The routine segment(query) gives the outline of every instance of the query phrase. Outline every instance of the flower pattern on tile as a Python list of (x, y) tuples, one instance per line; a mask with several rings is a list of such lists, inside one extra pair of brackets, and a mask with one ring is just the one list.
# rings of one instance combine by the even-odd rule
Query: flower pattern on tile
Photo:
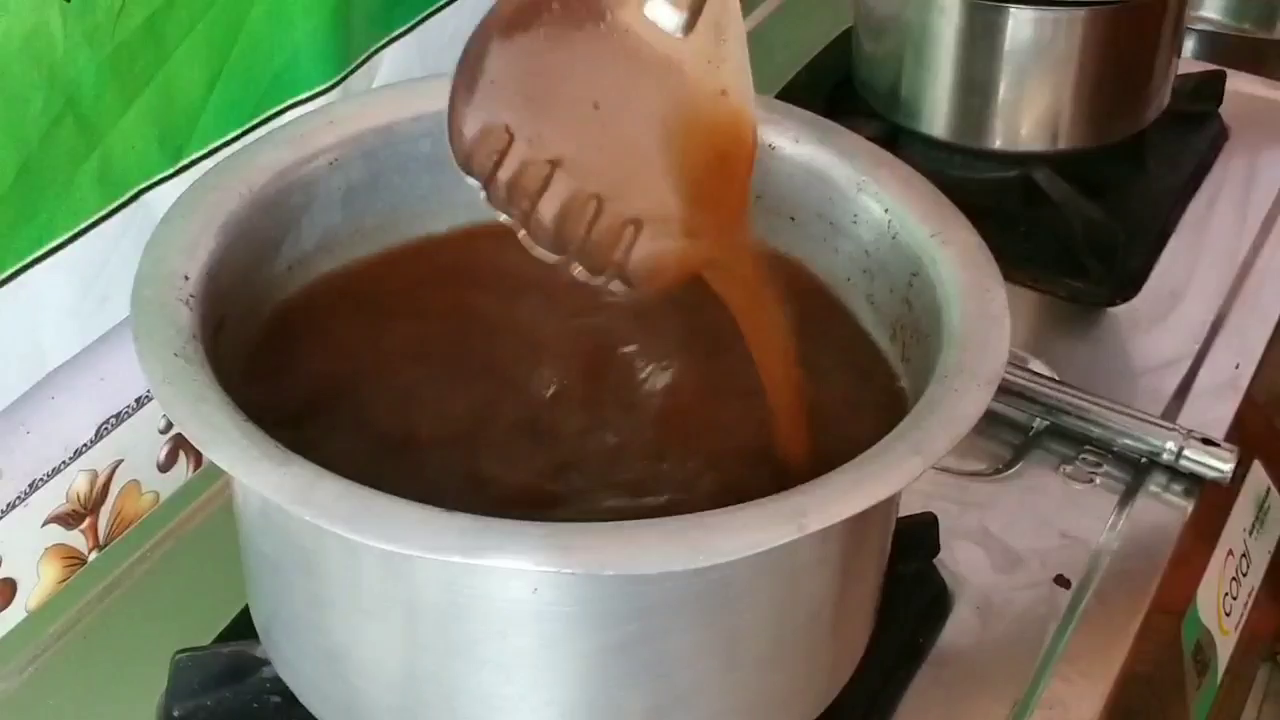
[[(18, 587), (16, 579), (12, 577), (0, 577), (0, 613), (2, 613), (11, 606), (17, 595)], [(0, 559), (0, 565), (2, 565), (2, 559)]]
[(41, 528), (53, 524), (69, 531), (80, 531), (86, 542), (87, 552), (91, 553), (99, 549), (101, 544), (98, 529), (98, 518), (107, 498), (115, 474), (123, 460), (118, 458), (101, 471), (90, 469), (80, 470), (66, 492), (66, 502), (53, 509), (42, 524)]
[(103, 543), (104, 547), (112, 544), (137, 523), (159, 503), (159, 494), (155, 491), (143, 492), (141, 484), (138, 480), (134, 479), (125, 483), (117, 494), (111, 508), (103, 534)]
[(37, 583), (26, 603), (27, 612), (33, 612), (60, 590), (88, 563), (88, 556), (76, 547), (62, 543), (57, 543), (48, 547), (42, 554), (37, 563)]
[[(173, 470), (181, 459), (185, 461), (185, 477), (189, 478), (197, 472), (203, 465), (204, 459), (202, 453), (187, 439), (185, 435), (180, 432), (169, 437), (161, 447), (156, 462), (156, 467), (159, 472), (166, 474)], [(167, 435), (174, 430), (174, 425), (167, 415), (161, 415), (157, 430), (162, 435)]]
[(85, 541), (85, 550), (66, 543), (56, 543), (46, 548), (37, 562), (37, 582), (26, 602), (26, 612), (33, 612), (59, 591), (98, 554), (120, 538), (159, 503), (160, 497), (156, 491), (144, 492), (138, 479), (129, 480), (116, 493), (104, 526), (101, 516), (111, 484), (122, 460), (115, 460), (100, 473), (92, 470), (80, 471), (67, 493), (67, 502), (53, 510), (41, 526), (56, 525), (68, 531), (79, 531)]

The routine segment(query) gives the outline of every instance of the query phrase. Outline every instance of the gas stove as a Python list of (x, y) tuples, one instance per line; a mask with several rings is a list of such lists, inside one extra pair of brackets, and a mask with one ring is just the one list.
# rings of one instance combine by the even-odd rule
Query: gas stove
[(1132, 300), (1145, 284), (1189, 204), (1227, 141), (1228, 129), (1219, 112), (1224, 98), (1227, 72), (1219, 69), (1185, 73), (1177, 78), (1167, 110), (1146, 129), (1123, 141), (1103, 148), (1052, 154), (1022, 154), (976, 151), (952, 146), (897, 127), (879, 116), (855, 90), (850, 72), (850, 31), (845, 31), (825, 47), (778, 94), (778, 98), (833, 120), (892, 152), (935, 184), (964, 212), (991, 248), (1007, 280), (1062, 300), (1086, 306), (1112, 307)]
[[(992, 419), (948, 459), (903, 492), (900, 514), (936, 514), (941, 538), (935, 566), (946, 584), (952, 608), (936, 641), (922, 641), (923, 660), (904, 694), (884, 694), (896, 720), (1023, 718), (1046, 720), (1095, 720), (1107, 700), (1197, 493), (1179, 477), (1114, 460), (1066, 437), (1045, 435), (1028, 443), (1024, 429)], [(1276, 277), (1280, 262), (1280, 84), (1228, 71), (1226, 97), (1219, 111), (1231, 134), (1134, 300), (1112, 308), (1085, 307), (1011, 282), (1007, 287), (1015, 345), (1041, 359), (1066, 381), (1110, 399), (1219, 436), (1225, 432), (1280, 314)], [(212, 642), (246, 604), (228, 477), (208, 463), (121, 540), (96, 558), (52, 601), (0, 638), (0, 704), (10, 716), (123, 720), (154, 716), (176, 651)], [(16, 442), (11, 457), (60, 459), (124, 401), (146, 390), (132, 352), (128, 324), (123, 322), (0, 415), (0, 424)], [(749, 2), (753, 68), (760, 90), (773, 94), (823, 47), (836, 55), (830, 76), (808, 70), (785, 90), (793, 103), (802, 82), (814, 82), (809, 99), (829, 99), (848, 59), (829, 44), (849, 19), (845, 0)], [(377, 73), (379, 84), (433, 71), (411, 64), (417, 57), (439, 61), (440, 37), (415, 33), (401, 40)], [(141, 432), (112, 434), (112, 454), (155, 458), (154, 425)], [(12, 575), (21, 555), (6, 546), (0, 575)], [(242, 625), (218, 640), (253, 639), (253, 630)], [(23, 474), (1, 459), (0, 485)], [(1184, 59), (1185, 74), (1221, 69)], [(57, 533), (34, 523), (31, 535)], [(85, 426), (67, 427), (72, 414)], [(15, 603), (1, 623), (22, 609)]]
[[(889, 720), (941, 631), (951, 611), (952, 600), (946, 584), (934, 563), (940, 549), (940, 530), (937, 516), (927, 511), (899, 518), (895, 529), (876, 625), (859, 667), (847, 685), (818, 720)], [(245, 608), (206, 646), (181, 650), (173, 657), (158, 714), (159, 720), (315, 720), (275, 671), (258, 638), (249, 608)]]
[[(1101, 715), (1200, 488), (1192, 480), (1127, 460), (1062, 433), (1030, 434), (1028, 425), (991, 415), (938, 467), (903, 492), (900, 512), (907, 516), (936, 515), (940, 539), (934, 563), (949, 613), (929, 604), (937, 592), (904, 591), (895, 570), (887, 582), (880, 627), (893, 627), (887, 613), (907, 602), (933, 609), (906, 615), (922, 622), (897, 635), (879, 630), (851, 684), (824, 716), (824, 720), (947, 718), (981, 720), (997, 717), (1085, 720)], [(1008, 289), (1015, 342), (1072, 384), (1207, 432), (1222, 434), (1280, 311), (1268, 279), (1280, 264), (1280, 136), (1268, 121), (1280, 105), (1280, 89), (1229, 73), (1222, 113), (1233, 128), (1231, 139), (1155, 262), (1155, 268), (1133, 301), (1105, 312), (1011, 284)], [(171, 663), (164, 718), (227, 716), (187, 714), (223, 701), (275, 709), (275, 718), (311, 719), (270, 667), (246, 613), (223, 634), (213, 637), (244, 604), (241, 595), (235, 605), (183, 642), (153, 648), (157, 667)], [(225, 507), (225, 491), (207, 493), (191, 513)], [(1189, 77), (1203, 70), (1219, 70), (1186, 62)], [(201, 643), (232, 643), (213, 650)], [(173, 656), (177, 647), (201, 645)], [(934, 637), (933, 620), (943, 624)]]

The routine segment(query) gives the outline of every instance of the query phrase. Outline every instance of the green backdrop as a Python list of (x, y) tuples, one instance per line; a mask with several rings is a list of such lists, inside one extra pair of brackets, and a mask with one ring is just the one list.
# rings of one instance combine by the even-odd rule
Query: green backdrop
[(452, 0), (0, 0), (0, 285), (86, 231), (137, 196), (281, 112), (336, 85), (378, 49), (449, 4)]

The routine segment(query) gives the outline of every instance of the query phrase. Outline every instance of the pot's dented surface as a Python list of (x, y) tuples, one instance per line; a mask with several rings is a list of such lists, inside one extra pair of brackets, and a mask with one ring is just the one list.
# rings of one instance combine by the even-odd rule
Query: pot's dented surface
[(290, 687), (319, 718), (418, 716), (451, 719), (636, 720), (670, 716), (744, 720), (811, 720), (853, 672), (869, 636), (900, 491), (952, 448), (987, 409), (1008, 355), (1009, 313), (1000, 275), (979, 236), (939, 192), (897, 160), (835, 125), (775, 101), (761, 100), (754, 220), (762, 238), (811, 267), (875, 335), (901, 373), (914, 405), (904, 422), (871, 450), (836, 471), (784, 493), (708, 513), (621, 523), (547, 524), (483, 518), (418, 505), (348, 482), (288, 452), (245, 419), (218, 385), (212, 367), (232, 368), (270, 304), (326, 270), (416, 236), (489, 219), (493, 214), (453, 165), (445, 134), (446, 78), (395, 85), (306, 115), (240, 151), (199, 180), (170, 211), (149, 244), (136, 279), (132, 316), (140, 358), (162, 406), (208, 456), (236, 477), (235, 497), (251, 606), (265, 644)]

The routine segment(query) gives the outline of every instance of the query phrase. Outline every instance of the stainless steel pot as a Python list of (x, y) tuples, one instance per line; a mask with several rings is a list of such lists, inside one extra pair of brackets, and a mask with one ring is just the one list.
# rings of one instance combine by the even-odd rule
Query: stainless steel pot
[(1275, 80), (1280, 80), (1280, 0), (1191, 0), (1187, 27), (1183, 41), (1183, 56)]
[(1189, 0), (1189, 26), (1202, 29), (1246, 35), (1263, 38), (1280, 39), (1280, 0)]
[(446, 139), (447, 79), (429, 79), (389, 87), (309, 113), (239, 151), (198, 180), (165, 217), (147, 247), (136, 277), (132, 318), (139, 356), (161, 405), (203, 450), (231, 474), (249, 601), (263, 641), (282, 677), (320, 720), (421, 717), (437, 720), (653, 720), (812, 720), (854, 671), (870, 632), (900, 491), (955, 445), (988, 407), (1008, 357), (1009, 318), (1003, 284), (988, 251), (969, 224), (933, 187), (886, 153), (829, 122), (769, 99), (761, 99), (755, 218), (760, 234), (816, 271), (880, 340), (899, 369), (914, 404), (906, 420), (878, 445), (840, 469), (787, 492), (713, 512), (633, 522), (558, 524), (502, 520), (444, 511), (382, 494), (331, 474), (284, 449), (247, 420), (220, 387), (214, 371), (234, 372), (251, 335), (272, 303), (323, 272), (418, 235), (491, 219), (493, 213), (453, 165)]
[(1280, 81), (1280, 32), (1271, 37), (1219, 29), (1217, 25), (1196, 21), (1187, 27), (1183, 42), (1183, 56), (1273, 80)]
[(854, 8), (853, 63), (856, 86), (876, 110), (895, 123), (939, 139), (971, 148), (1016, 152), (1037, 152), (1089, 148), (1122, 139), (1149, 125), (1166, 107), (1176, 72), (1187, 0), (1145, 0), (1026, 2), (1002, 2), (987, 0), (851, 0)]

